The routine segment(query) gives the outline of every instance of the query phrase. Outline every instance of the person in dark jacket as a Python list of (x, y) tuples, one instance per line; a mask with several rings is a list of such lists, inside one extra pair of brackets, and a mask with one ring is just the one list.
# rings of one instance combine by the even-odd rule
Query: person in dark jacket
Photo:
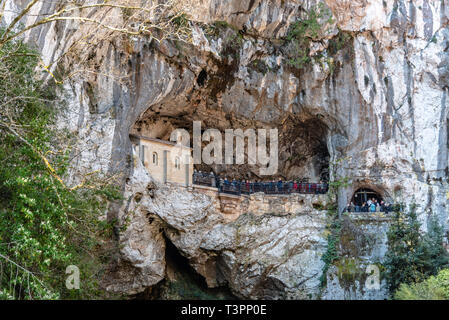
[(364, 212), (368, 212), (369, 210), (369, 209), (368, 205), (365, 201), (362, 205), (361, 211)]
[(278, 192), (282, 192), (283, 188), (283, 183), (281, 179), (280, 178), (277, 184), (277, 186)]

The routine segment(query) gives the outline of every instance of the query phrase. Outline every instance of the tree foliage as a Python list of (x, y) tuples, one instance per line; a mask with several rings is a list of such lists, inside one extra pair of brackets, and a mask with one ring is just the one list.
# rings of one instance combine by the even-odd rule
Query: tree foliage
[(286, 39), (289, 44), (288, 60), (286, 60), (287, 64), (298, 69), (303, 68), (306, 64), (311, 62), (310, 51), (310, 42), (318, 40), (326, 34), (329, 30), (329, 25), (333, 23), (332, 13), (325, 5), (322, 1), (319, 4), (311, 8), (307, 13), (306, 17), (293, 23), (288, 32)]
[[(107, 200), (118, 199), (118, 193), (112, 185), (103, 183), (92, 175), (81, 184), (72, 188), (65, 185), (62, 178), (67, 172), (70, 153), (70, 148), (63, 147), (60, 143), (61, 139), (66, 138), (65, 133), (54, 130), (55, 114), (55, 84), (43, 84), (36, 73), (39, 60), (38, 53), (29, 49), (22, 41), (10, 40), (0, 47), (0, 138), (1, 142), (0, 147), (0, 297), (12, 299), (29, 299), (80, 298), (98, 294), (97, 283), (107, 260), (102, 242), (110, 235), (110, 224), (99, 219), (107, 208)], [(81, 272), (81, 290), (68, 291), (65, 287), (65, 270), (68, 265), (77, 265)]]
[(401, 284), (399, 288), (395, 293), (394, 298), (398, 300), (449, 300), (449, 269), (444, 269), (439, 272), (437, 276), (431, 276), (424, 281), (416, 283), (409, 284)]
[(436, 218), (430, 217), (428, 225), (428, 232), (424, 234), (420, 232), (420, 225), (416, 215), (415, 209), (413, 206), (408, 215), (396, 211), (394, 221), (388, 232), (388, 244), (389, 248), (385, 258), (386, 277), (391, 293), (395, 292), (401, 284), (409, 284), (422, 281), (432, 275), (436, 275), (440, 269), (448, 266), (448, 255), (443, 245), (443, 231)]

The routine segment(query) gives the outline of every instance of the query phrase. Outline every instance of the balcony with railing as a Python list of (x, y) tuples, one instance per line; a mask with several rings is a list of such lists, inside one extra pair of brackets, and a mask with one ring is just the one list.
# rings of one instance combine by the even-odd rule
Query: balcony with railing
[(292, 194), (326, 194), (328, 190), (328, 183), (313, 183), (303, 182), (297, 183), (293, 181), (263, 182), (253, 182), (239, 181), (235, 180), (231, 181), (222, 178), (211, 173), (194, 172), (193, 177), (193, 184), (217, 188), (220, 193), (224, 193), (236, 195), (246, 194), (247, 195), (260, 192), (267, 194), (285, 195)]

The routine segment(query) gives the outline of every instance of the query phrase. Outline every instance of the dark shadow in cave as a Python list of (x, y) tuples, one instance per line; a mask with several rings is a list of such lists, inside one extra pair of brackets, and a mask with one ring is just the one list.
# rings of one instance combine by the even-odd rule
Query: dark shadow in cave
[(201, 87), (203, 87), (205, 84), (207, 80), (207, 73), (203, 68), (199, 74), (196, 81), (197, 81), (197, 84)]
[(134, 296), (133, 298), (139, 300), (178, 300), (182, 299), (197, 300), (206, 300), (237, 299), (230, 291), (227, 287), (208, 288), (205, 279), (190, 266), (188, 259), (181, 255), (179, 251), (171, 241), (164, 235), (166, 246), (165, 256), (166, 260), (166, 278), (158, 284), (142, 293)]
[(383, 200), (380, 194), (373, 190), (368, 188), (358, 188), (354, 193), (353, 198), (352, 196), (352, 201), (354, 205), (361, 206), (370, 199), (375, 198), (379, 204), (382, 200)]
[(329, 181), (329, 162), (330, 156), (327, 144), (327, 138), (329, 129), (319, 116), (306, 116), (306, 119), (292, 118), (285, 122), (283, 132), (280, 141), (283, 151), (286, 155), (281, 154), (280, 163), (283, 163), (282, 171), (286, 179), (296, 179), (300, 180), (303, 178), (310, 179), (310, 182)]
[[(229, 128), (238, 129), (278, 128), (279, 134), (279, 165), (277, 173), (271, 176), (259, 175), (259, 165), (248, 165), (248, 139), (245, 137), (245, 157), (244, 164), (236, 165), (216, 164), (208, 165), (204, 163), (193, 165), (197, 171), (210, 172), (229, 179), (259, 181), (268, 181), (281, 179), (286, 181), (293, 180), (313, 182), (329, 181), (329, 152), (327, 144), (329, 129), (323, 120), (323, 116), (306, 114), (292, 115), (281, 124), (277, 123), (270, 125), (239, 117), (234, 114), (220, 112), (216, 110), (207, 109), (200, 111), (195, 110), (178, 112), (174, 115), (155, 113), (153, 109), (147, 110), (131, 129), (131, 133), (141, 135), (145, 137), (169, 140), (170, 133), (177, 128), (185, 128), (192, 137), (193, 127), (193, 121), (201, 121), (201, 130), (203, 134), (206, 129), (212, 128), (217, 129), (221, 132), (224, 146), (225, 135), (224, 130)], [(203, 142), (203, 148), (210, 142)], [(209, 113), (215, 115), (210, 117)]]

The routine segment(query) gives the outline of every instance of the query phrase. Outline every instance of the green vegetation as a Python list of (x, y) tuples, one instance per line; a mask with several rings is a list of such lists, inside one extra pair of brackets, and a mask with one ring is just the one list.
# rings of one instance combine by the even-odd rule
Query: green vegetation
[(232, 34), (225, 39), (225, 45), (221, 53), (224, 57), (232, 56), (236, 59), (240, 59), (240, 49), (243, 45), (244, 39), (242, 34), (238, 32), (233, 32)]
[(218, 290), (203, 288), (190, 278), (186, 276), (182, 277), (182, 275), (180, 279), (166, 282), (163, 287), (162, 298), (165, 300), (217, 300), (232, 299), (232, 296), (225, 292), (221, 292)]
[(409, 285), (416, 282), (420, 282), (433, 275), (436, 275), (440, 269), (448, 266), (449, 259), (446, 251), (442, 244), (443, 232), (441, 227), (435, 218), (431, 216), (428, 225), (428, 233), (422, 234), (419, 230), (421, 225), (417, 219), (414, 205), (408, 214), (396, 212), (393, 223), (390, 227), (388, 234), (388, 244), (389, 248), (385, 258), (386, 277), (389, 288), (392, 294), (403, 284)]
[(311, 8), (307, 14), (307, 18), (296, 21), (290, 28), (287, 34), (286, 40), (289, 45), (289, 58), (285, 60), (287, 64), (295, 68), (300, 69), (304, 67), (307, 64), (311, 62), (310, 53), (310, 45), (311, 41), (320, 39), (323, 36), (328, 32), (328, 25), (333, 23), (332, 13), (325, 5), (325, 4), (321, 2), (316, 6)]
[(361, 268), (362, 264), (358, 258), (351, 258), (345, 257), (338, 260), (335, 264), (337, 268), (337, 275), (340, 280), (344, 283), (349, 284), (354, 284), (355, 281), (365, 276), (366, 275), (365, 270)]
[(352, 38), (352, 37), (349, 33), (339, 30), (337, 36), (329, 40), (328, 49), (329, 54), (332, 55), (336, 54), (339, 51), (345, 47)]
[(432, 276), (424, 281), (407, 285), (409, 284), (401, 284), (399, 288), (395, 293), (394, 298), (398, 300), (449, 300), (449, 269), (444, 269), (439, 272), (437, 276)]
[[(339, 258), (339, 253), (338, 246), (340, 242), (342, 227), (342, 219), (340, 219), (338, 212), (338, 192), (340, 188), (348, 186), (349, 181), (349, 177), (338, 178), (336, 174), (336, 170), (333, 170), (333, 175), (329, 183), (328, 198), (328, 202), (332, 204), (327, 209), (327, 216), (328, 222), (326, 226), (326, 236), (328, 245), (326, 251), (321, 258), (324, 264), (320, 280), (320, 286), (322, 289), (326, 286), (327, 280), (327, 273), (330, 266), (334, 264)], [(334, 167), (343, 160), (340, 159), (333, 163)]]
[[(100, 221), (99, 216), (105, 214), (107, 207), (107, 200), (118, 199), (118, 193), (111, 185), (103, 183), (95, 173), (88, 175), (75, 187), (66, 186), (63, 178), (67, 172), (70, 152), (70, 148), (62, 143), (68, 141), (68, 135), (50, 128), (55, 124), (55, 101), (56, 83), (42, 83), (36, 73), (38, 69), (39, 55), (21, 42), (12, 40), (5, 43), (0, 49), (0, 141), (0, 244), (0, 298), (15, 299), (44, 299), (101, 297), (98, 283), (109, 255), (104, 243), (111, 235), (111, 223)], [(80, 271), (80, 290), (68, 290), (65, 286), (66, 276), (65, 272), (68, 265), (76, 265)]]
[[(243, 43), (243, 36), (237, 28), (231, 25), (225, 21), (216, 21), (211, 24), (204, 25), (203, 27), (204, 33), (209, 40), (213, 38), (217, 38), (223, 36), (225, 47), (222, 51), (236, 50), (240, 48)], [(223, 55), (227, 52), (222, 52)]]
[(339, 259), (338, 250), (339, 236), (341, 228), (340, 220), (336, 217), (329, 225), (329, 231), (327, 235), (327, 241), (328, 245), (326, 251), (323, 255), (321, 259), (325, 264), (323, 267), (322, 274), (320, 278), (320, 284), (321, 288), (324, 288), (327, 282), (327, 273), (330, 266)]
[(225, 21), (216, 21), (211, 24), (207, 24), (203, 26), (203, 30), (204, 30), (206, 36), (210, 39), (219, 37), (220, 33), (226, 31), (227, 29), (231, 29), (235, 31), (235, 33), (239, 31), (234, 27)]

